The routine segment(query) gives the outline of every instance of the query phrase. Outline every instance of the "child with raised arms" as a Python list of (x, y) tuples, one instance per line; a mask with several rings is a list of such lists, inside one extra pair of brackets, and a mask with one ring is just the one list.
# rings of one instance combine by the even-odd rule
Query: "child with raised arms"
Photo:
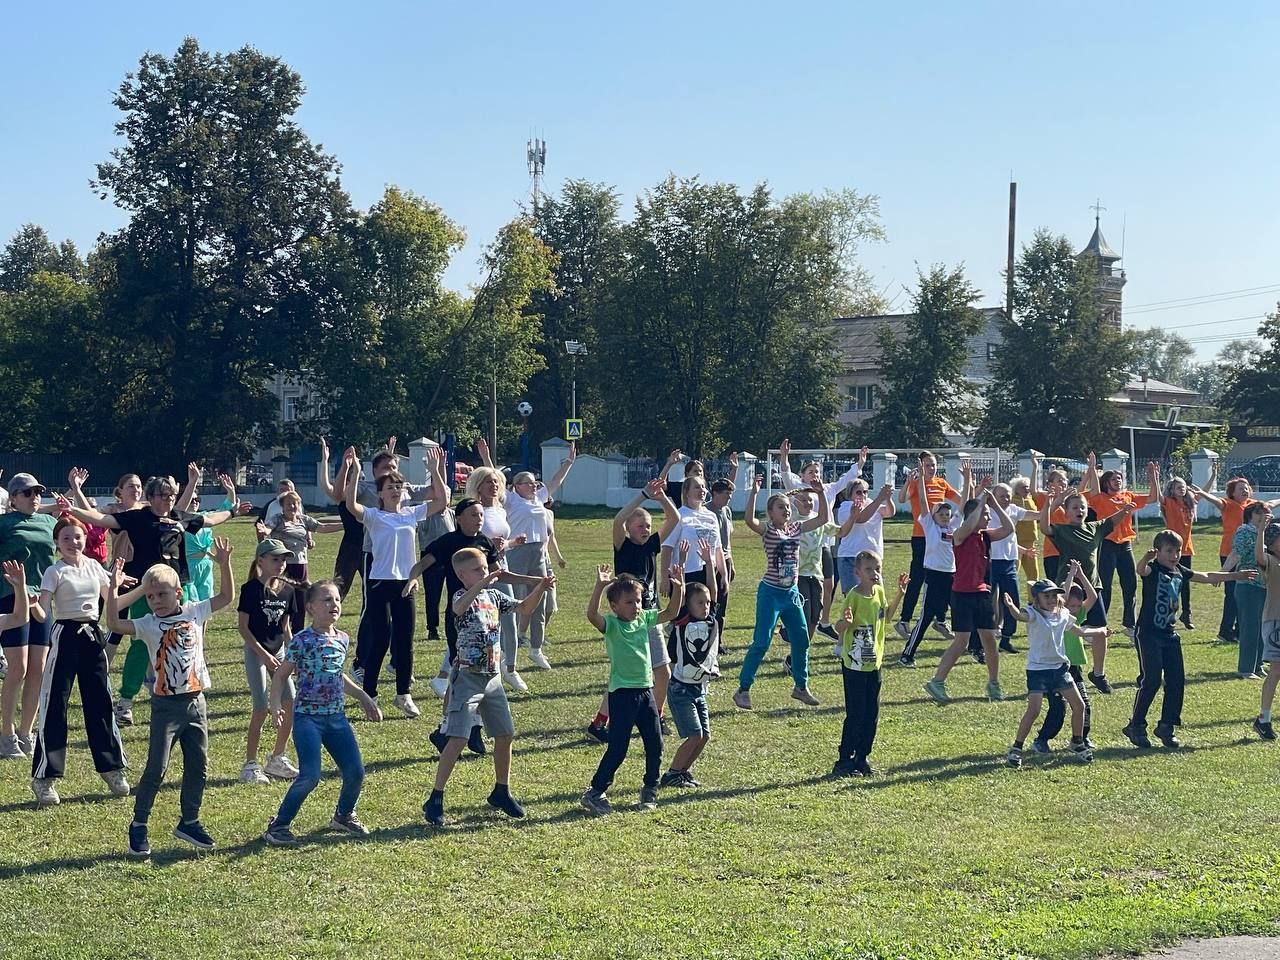
[[(1097, 592), (1088, 578), (1083, 575), (1079, 562), (1074, 560), (1067, 564), (1061, 584), (1064, 591), (1064, 604), (1077, 626), (1084, 626), (1089, 613), (1099, 600)], [(1064, 637), (1064, 646), (1069, 662), (1069, 673), (1083, 704), (1083, 736), (1085, 744), (1092, 750), (1095, 746), (1090, 739), (1091, 725), (1091, 705), (1083, 675), (1087, 660), (1085, 649), (1079, 635), (1069, 632)], [(1045, 720), (1032, 745), (1032, 751), (1045, 754), (1052, 752), (1051, 742), (1062, 729), (1066, 712), (1066, 702), (1059, 693), (1050, 694)]]
[[(292, 846), (298, 841), (290, 826), (306, 798), (320, 782), (322, 745), (340, 770), (342, 785), (329, 829), (361, 837), (370, 832), (355, 813), (365, 774), (356, 736), (345, 713), (345, 697), (349, 694), (361, 704), (367, 719), (377, 722), (383, 718), (379, 706), (344, 671), (350, 637), (336, 626), (342, 611), (339, 588), (332, 580), (322, 580), (307, 587), (305, 609), (312, 623), (289, 638), (272, 679), (270, 707), (277, 729), (284, 731), (291, 725), (301, 768), (263, 834), (264, 841), (274, 846)], [(286, 702), (285, 691), (293, 686), (293, 674), (297, 673), (297, 693)]]
[(554, 575), (542, 576), (519, 603), (493, 587), (505, 571), (490, 568), (485, 552), (472, 546), (453, 552), (451, 566), (464, 587), (451, 596), (451, 611), (456, 620), (456, 650), (450, 674), (450, 697), (443, 731), (449, 739), (440, 754), (433, 790), (422, 807), (427, 823), (435, 827), (444, 826), (444, 790), (457, 760), (477, 723), (483, 721), (485, 730), (494, 740), (495, 785), (488, 798), (488, 804), (514, 818), (522, 818), (526, 812), (510, 793), (509, 784), (514, 727), (501, 675), (501, 615), (513, 609), (518, 616), (529, 616), (540, 604), (547, 589), (554, 584)]
[[(711, 576), (706, 583), (690, 583), (685, 590), (683, 611), (672, 623), (668, 638), (668, 654), (672, 665), (668, 696), (668, 702), (678, 735), (684, 738), (673, 759), (670, 769), (660, 780), (659, 786), (696, 787), (701, 785), (692, 775), (691, 768), (709, 742), (711, 730), (707, 693), (709, 681), (719, 678), (719, 624), (716, 616), (717, 578)], [(700, 540), (704, 564), (712, 564), (713, 544)]]
[(891, 621), (908, 587), (909, 573), (899, 575), (897, 592), (892, 602), (887, 601), (882, 578), (881, 555), (865, 549), (855, 559), (855, 585), (844, 597), (844, 613), (839, 623), (841, 668), (845, 703), (845, 712), (838, 758), (832, 771), (833, 777), (870, 776), (874, 773), (868, 761), (877, 731), (886, 622)]

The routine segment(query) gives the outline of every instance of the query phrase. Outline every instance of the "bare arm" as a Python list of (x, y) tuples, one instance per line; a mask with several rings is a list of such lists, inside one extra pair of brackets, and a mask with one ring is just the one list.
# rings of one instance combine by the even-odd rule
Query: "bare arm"
[(555, 582), (554, 576), (538, 578), (537, 585), (533, 587), (529, 594), (516, 606), (516, 614), (526, 616), (532, 613), (545, 593)]
[(683, 569), (677, 568), (670, 572), (669, 577), (671, 588), (671, 594), (665, 609), (657, 616), (657, 623), (667, 623), (677, 618), (683, 605), (684, 577)]
[(756, 477), (748, 494), (744, 516), (744, 522), (747, 527), (759, 536), (763, 536), (764, 529), (757, 519), (755, 514), (756, 500), (760, 488), (761, 478)]
[(586, 616), (589, 622), (597, 631), (603, 633), (605, 629), (605, 624), (599, 612), (599, 604), (606, 586), (611, 580), (610, 566), (601, 564), (597, 569), (597, 576), (587, 606)]
[(215, 612), (231, 604), (235, 597), (235, 588), (230, 561), (232, 550), (230, 542), (223, 538), (217, 538), (214, 543), (213, 558), (218, 565), (220, 573), (219, 593), (210, 600), (210, 612)]
[(1031, 617), (1014, 603), (1010, 594), (1006, 593), (1002, 593), (1003, 601), (1008, 615), (1012, 617), (1016, 620), (1024, 623), (1030, 621)]
[(1138, 577), (1146, 577), (1151, 571), (1152, 562), (1158, 553), (1154, 550), (1147, 550), (1138, 561), (1136, 568), (1136, 573)]
[(613, 545), (615, 550), (620, 548), (627, 535), (625, 527), (626, 522), (635, 511), (644, 503), (652, 482), (647, 484), (643, 491), (622, 507), (614, 517), (612, 525)]
[(553, 499), (570, 471), (576, 459), (576, 444), (570, 442), (568, 454), (553, 477), (546, 487), (548, 496)]
[(177, 510), (185, 512), (190, 511), (191, 502), (195, 498), (201, 478), (202, 472), (196, 463), (190, 462), (187, 469), (187, 480), (175, 504)]
[[(963, 521), (960, 526), (953, 534), (953, 544), (958, 547), (971, 535), (977, 531), (982, 517), (982, 506), (984, 502), (992, 503), (988, 489), (983, 489), (979, 497), (979, 504)], [(1007, 524), (1008, 519), (1006, 514), (1005, 520)]]
[(117, 594), (123, 580), (123, 560), (117, 560), (112, 569), (110, 588), (106, 603), (105, 618), (108, 629), (112, 632), (124, 635), (134, 635), (135, 631), (131, 620), (121, 619), (119, 615), (120, 605), (120, 599)]
[(497, 581), (498, 575), (497, 571), (492, 571), (456, 598), (451, 605), (455, 617), (460, 617), (465, 614), (481, 591), (491, 586)]
[(814, 481), (812, 489), (818, 500), (818, 509), (816, 515), (800, 523), (800, 531), (805, 532), (827, 526), (831, 521), (831, 512), (824, 488), (820, 481)]
[[(326, 439), (322, 435), (318, 440), (320, 455), (318, 470), (318, 485), (329, 500), (336, 503), (339, 499), (337, 491), (329, 477), (329, 464), (330, 454)], [(340, 465), (338, 476), (339, 480), (343, 474), (344, 466)]]
[(1000, 522), (1000, 526), (990, 535), (994, 541), (1006, 538), (1014, 532), (1015, 526), (1007, 512), (994, 497), (989, 497), (988, 502)]
[(481, 459), (483, 465), (492, 469), (496, 469), (496, 466), (492, 458), (491, 453), (486, 440), (482, 437), (477, 439), (475, 446), (477, 452)]
[(356, 469), (356, 453), (353, 447), (348, 447), (344, 454), (344, 467), (349, 472), (345, 495), (348, 511), (359, 521), (363, 523), (365, 518), (365, 508), (358, 500), (358, 490), (359, 486), (358, 473), (352, 474), (350, 472)]

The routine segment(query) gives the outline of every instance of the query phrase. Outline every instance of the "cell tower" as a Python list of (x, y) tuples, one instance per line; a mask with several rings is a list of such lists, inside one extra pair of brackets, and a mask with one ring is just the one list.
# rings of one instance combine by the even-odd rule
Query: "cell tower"
[(527, 142), (527, 157), (528, 171), (532, 182), (531, 188), (533, 211), (535, 218), (538, 212), (541, 190), (541, 183), (545, 171), (546, 149), (545, 140), (535, 138)]

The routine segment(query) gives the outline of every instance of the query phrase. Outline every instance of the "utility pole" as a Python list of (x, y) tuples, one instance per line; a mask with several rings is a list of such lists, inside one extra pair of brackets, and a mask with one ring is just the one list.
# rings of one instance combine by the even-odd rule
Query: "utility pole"
[(1015, 253), (1015, 233), (1016, 213), (1017, 183), (1011, 180), (1009, 187), (1009, 204), (1006, 278), (1006, 321), (1011, 322), (1013, 318), (1013, 304)]
[(528, 170), (531, 181), (532, 209), (535, 220), (538, 214), (541, 192), (541, 183), (545, 171), (546, 149), (545, 140), (535, 137), (527, 142), (526, 154)]

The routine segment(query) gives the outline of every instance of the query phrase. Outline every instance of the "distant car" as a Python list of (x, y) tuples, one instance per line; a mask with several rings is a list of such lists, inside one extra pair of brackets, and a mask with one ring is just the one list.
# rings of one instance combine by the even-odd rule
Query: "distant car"
[(1255, 458), (1240, 465), (1230, 472), (1230, 477), (1242, 477), (1248, 480), (1253, 490), (1271, 492), (1280, 491), (1280, 455), (1270, 455)]

